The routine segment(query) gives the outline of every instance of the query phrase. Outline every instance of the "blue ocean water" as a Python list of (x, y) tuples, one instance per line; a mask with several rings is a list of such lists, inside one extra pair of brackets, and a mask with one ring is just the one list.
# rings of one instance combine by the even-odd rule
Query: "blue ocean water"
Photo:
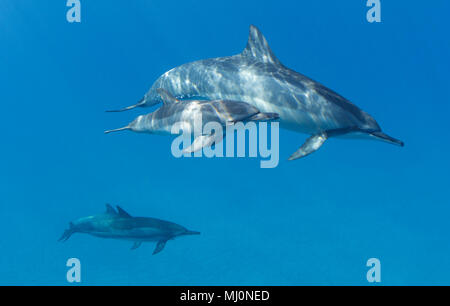
[[(382, 23), (368, 23), (366, 1), (157, 1), (81, 0), (81, 23), (68, 23), (66, 1), (1, 0), (0, 8), (0, 86), (2, 145), (0, 152), (0, 285), (66, 285), (67, 258), (80, 258), (83, 285), (366, 285), (367, 259), (376, 257), (381, 261), (382, 285), (449, 284), (450, 256), (448, 183), (450, 146), (448, 138), (450, 45), (448, 35), (448, 1), (382, 1)], [(136, 103), (162, 73), (181, 64), (200, 59), (238, 54), (245, 47), (250, 23), (258, 26), (283, 64), (322, 83), (341, 94), (375, 117), (385, 132), (404, 141), (404, 149), (379, 142), (332, 139), (311, 156), (295, 161), (286, 160), (309, 136), (284, 130), (280, 131), (280, 165), (273, 169), (260, 169), (258, 160), (253, 158), (177, 159), (170, 154), (171, 138), (131, 133), (104, 135), (103, 130), (119, 127), (151, 108), (110, 115), (106, 110)], [(150, 243), (130, 252), (131, 243), (76, 235), (63, 244), (56, 241), (72, 219), (104, 212), (104, 203), (120, 205), (133, 215), (155, 217), (175, 222), (201, 232), (201, 236), (183, 237), (169, 242), (162, 253), (152, 256), (154, 244)]]

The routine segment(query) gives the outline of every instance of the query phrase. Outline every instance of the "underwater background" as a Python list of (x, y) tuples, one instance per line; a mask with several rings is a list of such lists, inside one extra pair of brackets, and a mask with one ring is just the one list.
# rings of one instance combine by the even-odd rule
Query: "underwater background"
[[(381, 1), (381, 23), (368, 23), (366, 1), (219, 1), (81, 0), (81, 23), (67, 23), (65, 0), (0, 0), (0, 122), (2, 134), (0, 156), (0, 285), (68, 285), (66, 261), (73, 256), (81, 260), (82, 285), (366, 285), (367, 259), (380, 258), (382, 285), (415, 285), (450, 284), (449, 189), (450, 154), (449, 131), (449, 1)], [(250, 24), (256, 25), (266, 37), (274, 53), (284, 65), (316, 80), (339, 93), (373, 116), (387, 133), (406, 142), (403, 148), (375, 141), (331, 139), (316, 153), (296, 161), (286, 160), (309, 136), (280, 129), (280, 163), (276, 169), (260, 169), (258, 158), (174, 158), (169, 150), (173, 138), (127, 132), (104, 136), (103, 130), (122, 126), (141, 114), (151, 112), (151, 108), (113, 114), (104, 111), (136, 103), (162, 73), (179, 65), (196, 60), (240, 53), (245, 48)], [(132, 215), (162, 218), (201, 232), (200, 236), (182, 237), (170, 242), (161, 253), (153, 256), (154, 242), (130, 252), (131, 242), (101, 239), (77, 233), (65, 243), (56, 242), (72, 219), (104, 212), (106, 203), (121, 206)]]

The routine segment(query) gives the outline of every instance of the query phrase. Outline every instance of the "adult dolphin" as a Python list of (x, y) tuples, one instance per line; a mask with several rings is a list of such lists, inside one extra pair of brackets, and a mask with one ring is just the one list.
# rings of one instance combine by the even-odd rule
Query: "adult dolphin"
[(265, 38), (255, 26), (250, 26), (250, 33), (247, 45), (243, 52), (234, 56), (202, 60), (182, 65), (171, 70), (159, 77), (138, 104), (124, 108), (122, 111), (138, 107), (152, 106), (162, 102), (157, 91), (158, 88), (163, 88), (178, 98), (183, 99), (194, 97), (201, 97), (211, 100), (233, 100), (246, 102), (256, 107), (262, 112), (275, 113), (279, 114), (281, 127), (312, 135), (289, 159), (294, 160), (308, 155), (319, 149), (326, 140), (331, 137), (342, 136), (375, 139), (402, 146), (404, 142), (384, 134), (375, 119), (343, 97), (315, 81), (284, 66), (273, 54)]
[(117, 206), (117, 211), (107, 203), (105, 213), (98, 215), (81, 218), (75, 221), (70, 223), (70, 227), (64, 232), (59, 241), (66, 241), (75, 233), (83, 233), (102, 238), (106, 238), (126, 240), (134, 242), (132, 249), (138, 248), (142, 242), (157, 242), (153, 255), (162, 251), (167, 241), (179, 236), (194, 235), (200, 234), (199, 232), (191, 231), (180, 225), (171, 222), (153, 218), (141, 217), (133, 217), (126, 212), (121, 207)]

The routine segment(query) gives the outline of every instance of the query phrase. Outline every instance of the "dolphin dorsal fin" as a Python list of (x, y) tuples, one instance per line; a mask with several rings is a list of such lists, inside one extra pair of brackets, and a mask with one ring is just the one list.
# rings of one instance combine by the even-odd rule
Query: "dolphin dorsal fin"
[(179, 102), (179, 100), (177, 99), (170, 93), (166, 90), (162, 88), (158, 88), (157, 91), (163, 101), (164, 104), (167, 104)]
[(106, 213), (109, 214), (116, 215), (117, 213), (114, 209), (110, 204), (106, 204)]
[(257, 27), (251, 24), (249, 36), (246, 48), (244, 50), (241, 54), (243, 56), (253, 57), (264, 63), (270, 63), (274, 64), (281, 65), (280, 61), (276, 57), (271, 50), (268, 44), (266, 39)]
[(124, 218), (131, 218), (133, 217), (129, 214), (119, 206), (117, 206), (118, 214), (120, 216)]

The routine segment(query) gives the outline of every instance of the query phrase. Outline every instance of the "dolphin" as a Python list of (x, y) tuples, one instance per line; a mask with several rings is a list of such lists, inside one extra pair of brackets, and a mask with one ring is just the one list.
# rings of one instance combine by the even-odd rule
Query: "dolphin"
[[(212, 101), (200, 100), (189, 100), (181, 101), (177, 99), (164, 89), (160, 88), (157, 91), (165, 104), (150, 114), (138, 116), (136, 119), (126, 126), (121, 128), (105, 131), (107, 133), (128, 130), (136, 132), (156, 134), (171, 134), (176, 131), (187, 131), (191, 132), (200, 127), (203, 132), (204, 126), (210, 122), (215, 122), (219, 124), (223, 127), (237, 122), (258, 121), (268, 121), (278, 119), (278, 114), (274, 113), (262, 113), (255, 107), (249, 104), (237, 101), (217, 100)], [(183, 150), (184, 153), (188, 152), (190, 153), (195, 152), (204, 147), (220, 142), (224, 138), (224, 133), (217, 133), (205, 134), (199, 133), (194, 140), (191, 146)], [(173, 129), (175, 123), (179, 125), (180, 129)]]
[(184, 227), (174, 223), (154, 218), (138, 217), (133, 217), (117, 205), (117, 212), (112, 206), (107, 204), (105, 213), (100, 215), (91, 216), (82, 218), (70, 223), (70, 228), (64, 232), (59, 241), (66, 241), (75, 233), (83, 233), (102, 238), (108, 238), (134, 241), (134, 243), (131, 249), (136, 249), (144, 242), (157, 242), (156, 248), (154, 249), (153, 256), (163, 250), (167, 241), (179, 236), (192, 235), (197, 235), (201, 233), (189, 230)]
[(403, 146), (403, 142), (384, 133), (374, 118), (340, 95), (317, 82), (283, 65), (272, 52), (265, 38), (257, 28), (251, 25), (247, 46), (242, 53), (232, 56), (201, 60), (179, 66), (165, 73), (156, 80), (150, 89), (140, 101), (136, 104), (117, 111), (122, 111), (140, 107), (152, 106), (160, 103), (161, 99), (157, 92), (158, 87), (168, 91), (178, 98), (183, 99), (194, 97), (200, 97), (212, 100), (234, 100), (246, 102), (256, 107), (262, 112), (277, 113), (280, 117), (280, 127), (311, 135), (306, 141), (289, 159), (294, 160), (308, 155), (319, 149), (328, 138), (342, 136), (353, 138), (362, 138), (379, 140), (393, 144)]

